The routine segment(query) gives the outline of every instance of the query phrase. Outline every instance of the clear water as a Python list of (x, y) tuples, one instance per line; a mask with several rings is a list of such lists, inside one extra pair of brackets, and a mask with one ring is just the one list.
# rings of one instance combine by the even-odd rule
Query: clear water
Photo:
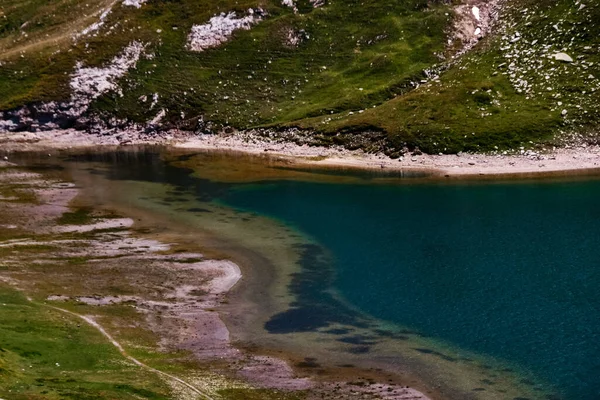
[[(220, 198), (229, 205), (276, 218), (313, 237), (333, 255), (335, 271), (334, 288), (353, 306), (379, 319), (390, 321), (469, 350), (515, 363), (554, 385), (552, 391), (567, 399), (600, 400), (600, 181), (562, 183), (537, 182), (506, 184), (444, 185), (438, 184), (384, 186), (282, 182), (235, 186)], [(340, 306), (313, 283), (293, 286), (301, 295), (290, 316), (275, 316), (267, 327), (274, 333), (322, 327), (332, 321), (331, 315), (303, 322), (302, 318), (318, 309), (315, 304), (326, 303), (321, 309), (345, 318), (347, 310), (336, 314), (332, 308)]]
[[(275, 219), (314, 239), (315, 244), (303, 245), (301, 261), (302, 273), (296, 274), (290, 287), (296, 298), (289, 310), (272, 316), (264, 328), (273, 335), (302, 332), (334, 332), (340, 324), (376, 330), (364, 314), (372, 316), (389, 330), (388, 321), (398, 327), (397, 338), (415, 332), (477, 354), (514, 365), (547, 383), (543, 390), (565, 400), (600, 400), (600, 181), (560, 182), (531, 181), (499, 184), (410, 184), (348, 184), (273, 181), (251, 184), (221, 183), (164, 163), (156, 153), (156, 152), (89, 154), (69, 158), (70, 163), (83, 170), (91, 160), (109, 165), (107, 170), (89, 170), (116, 180), (152, 182), (171, 185), (176, 193), (191, 193), (201, 202), (215, 202)], [(346, 335), (341, 339), (367, 357), (371, 341), (368, 337)], [(166, 204), (177, 204), (174, 199), (164, 199)]]

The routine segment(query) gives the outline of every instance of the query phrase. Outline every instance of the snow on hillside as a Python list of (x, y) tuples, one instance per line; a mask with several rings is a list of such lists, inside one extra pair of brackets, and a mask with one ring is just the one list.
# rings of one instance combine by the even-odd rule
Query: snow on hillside
[(132, 6), (136, 8), (140, 8), (142, 4), (146, 2), (146, 0), (123, 0), (123, 3), (121, 3), (125, 6)]
[(112, 5), (111, 5), (101, 13), (98, 21), (90, 25), (74, 36), (74, 38), (77, 38), (81, 36), (85, 36), (92, 33), (97, 32), (105, 23), (107, 16), (111, 13), (112, 9)]
[(78, 63), (74, 72), (71, 77), (70, 86), (73, 92), (71, 99), (77, 114), (79, 114), (86, 110), (92, 100), (107, 92), (118, 88), (117, 83), (118, 78), (124, 76), (127, 71), (136, 65), (145, 47), (141, 42), (134, 41), (125, 48), (120, 55), (116, 56), (108, 65), (102, 68), (98, 67), (83, 67), (81, 63)]
[(298, 11), (298, 10), (294, 1), (295, 0), (282, 0), (281, 4), (293, 9), (294, 13), (297, 13)]
[(235, 12), (223, 13), (217, 16), (212, 17), (207, 24), (193, 26), (188, 37), (188, 49), (200, 52), (206, 49), (218, 46), (227, 41), (236, 30), (249, 30), (251, 26), (262, 20), (265, 12), (261, 9), (249, 9), (246, 17), (237, 18)]

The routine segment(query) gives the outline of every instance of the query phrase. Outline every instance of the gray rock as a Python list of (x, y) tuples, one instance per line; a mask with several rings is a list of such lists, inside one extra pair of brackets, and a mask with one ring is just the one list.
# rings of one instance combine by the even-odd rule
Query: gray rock
[(573, 62), (573, 58), (571, 58), (568, 54), (560, 52), (559, 53), (555, 53), (552, 57), (556, 60), (566, 62), (571, 63)]

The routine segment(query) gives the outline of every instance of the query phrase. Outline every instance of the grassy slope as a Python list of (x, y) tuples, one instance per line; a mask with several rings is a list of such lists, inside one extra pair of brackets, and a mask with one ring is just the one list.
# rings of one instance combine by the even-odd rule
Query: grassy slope
[[(404, 96), (400, 96), (376, 108), (355, 115), (341, 114), (329, 119), (320, 118), (303, 122), (301, 126), (315, 128), (329, 136), (341, 131), (361, 131), (367, 129), (382, 131), (388, 136), (391, 155), (404, 146), (418, 147), (427, 152), (485, 151), (527, 146), (532, 142), (548, 141), (559, 131), (578, 131), (595, 130), (600, 114), (600, 93), (596, 77), (600, 77), (600, 55), (598, 47), (600, 32), (600, 5), (596, 2), (587, 2), (585, 9), (571, 1), (526, 0), (510, 2), (509, 11), (499, 25), (499, 30), (441, 76), (440, 81), (430, 83)], [(547, 56), (559, 51), (567, 51), (576, 61), (573, 65), (552, 60)], [(524, 80), (528, 82), (528, 91), (518, 84)], [(522, 39), (514, 41), (517, 31)], [(563, 109), (567, 111), (567, 117), (562, 116)]]
[(70, 36), (97, 20), (99, 12), (111, 2), (110, 0), (91, 0), (83, 2), (78, 0), (49, 1), (43, 0), (3, 0), (0, 6), (0, 60), (8, 59), (23, 52), (56, 51), (61, 45), (69, 41)]
[(5, 0), (0, 3), (0, 109), (7, 109), (32, 102), (45, 101), (68, 98), (67, 76), (64, 71), (71, 71), (78, 52), (68, 51), (71, 43), (71, 36), (98, 20), (98, 13), (112, 1), (108, 0), (90, 0), (84, 2), (80, 0)]
[(0, 290), (0, 396), (4, 398), (17, 399), (60, 399), (71, 398), (84, 399), (139, 398), (158, 399), (169, 398), (169, 389), (156, 379), (155, 375), (141, 370), (136, 366), (124, 363), (123, 357), (98, 331), (73, 317), (66, 316), (60, 312), (29, 302), (22, 294), (2, 284)]
[[(80, 320), (57, 311), (29, 302), (21, 293), (0, 284), (0, 397), (14, 400), (53, 399), (167, 399), (178, 398), (154, 373), (145, 371), (137, 366), (125, 363), (123, 358), (114, 347), (98, 332)], [(218, 390), (218, 395), (224, 400), (250, 399), (273, 400), (300, 400), (306, 397), (304, 392), (289, 393), (265, 389), (238, 388)], [(174, 367), (171, 360), (162, 360), (155, 356), (152, 364), (158, 364), (163, 371), (182, 372), (181, 368)], [(143, 353), (145, 359), (151, 358), (151, 354)], [(131, 335), (140, 334), (139, 329)], [(189, 366), (187, 372), (194, 367)]]
[[(0, 68), (0, 109), (35, 101), (68, 98), (68, 77), (63, 73), (71, 71), (76, 60), (84, 60), (87, 64), (98, 65), (109, 60), (133, 39), (149, 43), (149, 50), (157, 56), (141, 62), (138, 69), (129, 74), (125, 87), (125, 97), (109, 94), (96, 103), (95, 110), (109, 112), (138, 121), (148, 121), (161, 107), (170, 110), (169, 116), (174, 121), (180, 121), (182, 111), (189, 117), (203, 115), (208, 120), (243, 127), (276, 122), (284, 122), (347, 109), (357, 109), (383, 101), (402, 91), (412, 77), (420, 77), (423, 69), (438, 61), (435, 52), (443, 51), (444, 29), (450, 17), (443, 6), (428, 6), (425, 0), (411, 0), (400, 2), (385, 0), (365, 2), (353, 1), (339, 2), (314, 10), (305, 2), (299, 1), (300, 14), (296, 14), (276, 1), (224, 1), (216, 3), (209, 1), (176, 0), (172, 1), (150, 1), (140, 9), (116, 5), (107, 19), (104, 33), (74, 45), (50, 58), (27, 52), (25, 59), (15, 58)], [(236, 11), (242, 15), (248, 7), (264, 7), (270, 15), (250, 31), (237, 31), (235, 39), (220, 48), (199, 53), (188, 52), (185, 47), (188, 33), (193, 24), (202, 24), (220, 12)], [(296, 32), (303, 30), (309, 38), (295, 47), (286, 44), (286, 37), (289, 30)], [(138, 99), (141, 95), (151, 96), (154, 92), (160, 95), (159, 104), (152, 110)]]
[[(134, 88), (123, 98), (107, 97), (96, 106), (104, 110), (116, 110), (120, 116), (139, 116), (138, 120), (146, 120), (156, 113), (137, 100), (141, 95), (162, 94), (158, 107), (169, 109), (172, 120), (177, 121), (182, 110), (190, 117), (202, 112), (206, 120), (243, 127), (290, 121), (347, 109), (356, 109), (388, 99), (410, 79), (438, 60), (432, 52), (442, 50), (443, 28), (447, 19), (441, 7), (422, 12), (424, 5), (412, 0), (403, 4), (387, 0), (362, 4), (357, 0), (338, 3), (300, 15), (293, 15), (288, 9), (273, 5), (267, 6), (270, 17), (249, 31), (236, 33), (236, 39), (219, 48), (199, 53), (185, 52), (185, 35), (191, 22), (202, 23), (211, 15), (189, 17), (186, 8), (169, 7), (159, 12), (164, 21), (160, 26), (166, 31), (177, 21), (186, 21), (176, 33), (167, 32), (161, 37), (164, 43), (157, 51), (158, 57), (145, 63), (130, 76)], [(295, 49), (285, 45), (285, 36), (288, 29), (303, 30), (311, 37)], [(144, 13), (153, 12), (149, 7)]]
[[(62, 52), (49, 55), (27, 52), (0, 67), (0, 110), (31, 102), (69, 99), (68, 74), (78, 59), (89, 65), (103, 65), (134, 39), (146, 43), (153, 59), (142, 59), (121, 83), (124, 95), (109, 93), (93, 103), (92, 111), (140, 122), (151, 120), (162, 108), (168, 112), (165, 120), (183, 128), (196, 129), (199, 119), (240, 128), (263, 126), (299, 126), (318, 130), (324, 142), (351, 145), (365, 130), (378, 132), (379, 141), (372, 150), (383, 148), (393, 156), (405, 146), (418, 147), (431, 153), (512, 148), (550, 140), (560, 131), (595, 131), (599, 114), (599, 91), (591, 92), (598, 82), (600, 61), (598, 46), (600, 7), (597, 1), (586, 2), (585, 8), (570, 0), (506, 0), (508, 9), (495, 32), (441, 76), (440, 80), (411, 91), (410, 82), (421, 80), (423, 70), (439, 63), (446, 41), (445, 32), (451, 17), (446, 6), (422, 0), (382, 0), (333, 2), (320, 9), (312, 9), (305, 0), (298, 1), (300, 13), (296, 14), (276, 0), (213, 1), (205, 0), (151, 0), (139, 9), (115, 5), (100, 34), (62, 47)], [(268, 17), (249, 31), (236, 31), (234, 38), (223, 46), (200, 53), (186, 51), (186, 37), (192, 25), (205, 23), (216, 13), (234, 11), (244, 15), (246, 9), (260, 6), (267, 10)], [(566, 66), (548, 59), (549, 51), (568, 51), (577, 61)], [(289, 32), (305, 32), (309, 38), (295, 47), (285, 43)], [(534, 90), (518, 92), (519, 80), (527, 80)], [(37, 29), (54, 29), (55, 22), (48, 22)], [(522, 40), (511, 44), (514, 33), (519, 32)], [(152, 95), (157, 93), (158, 103), (150, 108)], [(359, 146), (369, 149), (369, 145), (359, 140)], [(563, 108), (569, 112), (566, 118), (561, 115)]]

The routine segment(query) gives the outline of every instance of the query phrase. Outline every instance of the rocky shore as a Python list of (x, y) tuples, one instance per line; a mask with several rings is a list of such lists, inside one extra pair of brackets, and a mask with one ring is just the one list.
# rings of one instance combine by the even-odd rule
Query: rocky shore
[(76, 130), (53, 130), (44, 132), (13, 132), (0, 134), (0, 144), (6, 158), (13, 151), (38, 151), (97, 147), (102, 146), (154, 145), (193, 150), (207, 150), (241, 152), (252, 154), (271, 155), (299, 165), (342, 168), (385, 169), (403, 171), (426, 171), (436, 176), (455, 177), (510, 177), (539, 175), (589, 174), (600, 168), (600, 146), (584, 142), (559, 148), (545, 147), (530, 149), (521, 148), (512, 152), (502, 151), (485, 154), (464, 153), (431, 155), (423, 153), (417, 149), (406, 150), (399, 158), (391, 158), (381, 153), (367, 153), (361, 150), (351, 150), (338, 146), (322, 147), (303, 139), (301, 132), (291, 131), (274, 133), (269, 131), (249, 131), (215, 134), (197, 134), (181, 131), (171, 131), (161, 134), (147, 134), (137, 131), (112, 132), (108, 134), (91, 134)]

